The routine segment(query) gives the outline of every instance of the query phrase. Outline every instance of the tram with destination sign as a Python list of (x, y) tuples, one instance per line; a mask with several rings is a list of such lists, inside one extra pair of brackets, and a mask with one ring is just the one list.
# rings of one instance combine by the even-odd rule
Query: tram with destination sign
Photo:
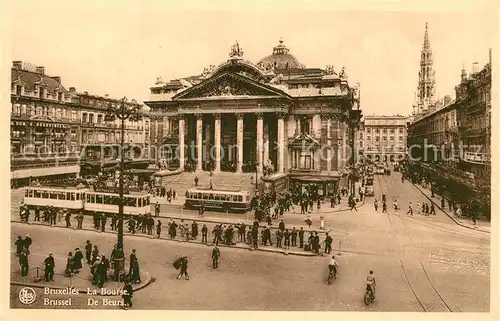
[[(66, 209), (72, 212), (77, 212), (85, 214), (91, 214), (96, 212), (105, 213), (118, 213), (119, 194), (99, 191), (92, 191), (88, 189), (66, 188), (68, 189), (53, 187), (31, 186), (25, 189), (24, 199), (23, 204), (29, 209), (53, 207), (57, 209)], [(149, 194), (135, 193), (133, 194), (124, 194), (124, 214), (131, 215), (147, 214), (151, 212), (151, 203)]]
[(249, 191), (240, 191), (218, 190), (197, 188), (193, 188), (186, 191), (186, 195), (185, 207), (189, 209), (199, 209), (202, 203), (205, 209), (209, 209), (227, 212), (247, 212), (250, 208), (250, 203), (251, 199)]

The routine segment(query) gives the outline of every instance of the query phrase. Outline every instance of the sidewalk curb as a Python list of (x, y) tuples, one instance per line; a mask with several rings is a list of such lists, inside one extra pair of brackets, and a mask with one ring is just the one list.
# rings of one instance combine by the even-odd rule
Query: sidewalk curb
[[(69, 286), (65, 286), (45, 284), (42, 284), (31, 282), (9, 281), (11, 285), (24, 286), (28, 286), (34, 288), (40, 288), (42, 289), (48, 287), (52, 289), (66, 289), (71, 287)], [(152, 283), (154, 279), (149, 272), (143, 272), (146, 277), (144, 282), (139, 284), (133, 285), (133, 292), (141, 290)], [(78, 293), (87, 294), (87, 290), (77, 288)], [(102, 295), (98, 290), (98, 296), (114, 296), (112, 295)], [(93, 284), (88, 288), (94, 289)]]
[(438, 204), (435, 200), (427, 195), (417, 184), (411, 183), (412, 184), (430, 201), (439, 209), (449, 217), (453, 222), (462, 227), (470, 229), (475, 231), (479, 231), (479, 232), (491, 234), (491, 232), (486, 230), (481, 229), (468, 226), (458, 221)]
[[(309, 257), (314, 257), (319, 255), (308, 252), (301, 253), (301, 252), (290, 251), (286, 254), (284, 250), (280, 250), (272, 248), (260, 248), (254, 249), (251, 247), (243, 246), (238, 244), (233, 246), (229, 246), (228, 248), (234, 248), (243, 250), (256, 251), (268, 252), (281, 254), (286, 255), (290, 255)], [(159, 239), (163, 241), (182, 243), (195, 244), (200, 245), (211, 246), (211, 244), (204, 244), (199, 241), (188, 241), (188, 242), (177, 239), (176, 240), (172, 240), (168, 238), (160, 237)], [(15, 220), (11, 220), (11, 223), (23, 224), (43, 226), (50, 227), (50, 225), (39, 223), (26, 223), (21, 221)], [(146, 238), (151, 239), (158, 239), (157, 237), (153, 237), (148, 235), (124, 233), (124, 236), (130, 236)], [(79, 230), (81, 230), (102, 233), (94, 229), (87, 228), (83, 228)], [(64, 226), (59, 226), (55, 225), (51, 227), (69, 229)], [(117, 234), (113, 231), (106, 231), (104, 233), (113, 234)], [(218, 247), (228, 247), (223, 244), (219, 244)], [(71, 228), (73, 230), (77, 230), (79, 229)]]
[[(227, 222), (223, 222), (218, 220), (214, 218), (209, 218), (197, 217), (190, 215), (186, 215), (186, 217), (183, 217), (183, 214), (174, 214), (166, 215), (162, 213), (158, 216), (153, 216), (153, 218), (158, 218), (156, 217), (170, 219), (170, 218), (175, 219), (180, 219), (200, 222), (217, 223), (236, 224), (238, 223)], [(349, 208), (345, 208), (337, 211), (328, 211), (316, 213), (311, 213), (311, 216), (320, 216), (339, 213), (340, 212), (345, 212), (350, 210)], [(316, 232), (321, 233), (327, 233), (327, 231), (319, 229), (308, 229), (308, 231)], [(362, 202), (355, 208), (359, 208), (365, 205), (366, 198), (364, 197)], [(299, 213), (288, 213), (285, 215), (302, 215)], [(259, 225), (260, 228), (266, 228), (268, 225)], [(253, 221), (245, 219), (247, 218), (242, 218), (241, 221)], [(278, 229), (278, 227), (270, 226), (271, 229)], [(224, 217), (221, 217), (220, 220), (228, 220)], [(229, 220), (239, 220), (235, 219), (229, 218)], [(182, 208), (184, 206), (178, 206)], [(286, 217), (282, 218), (286, 220)], [(248, 223), (250, 225), (252, 224)]]

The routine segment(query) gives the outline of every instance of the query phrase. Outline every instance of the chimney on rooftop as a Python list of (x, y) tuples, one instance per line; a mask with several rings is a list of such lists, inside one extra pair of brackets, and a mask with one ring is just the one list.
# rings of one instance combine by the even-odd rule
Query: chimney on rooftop
[(59, 83), (61, 83), (61, 77), (59, 76), (53, 76), (55, 77), (50, 77), (55, 80)]
[(73, 93), (76, 92), (76, 88), (74, 87), (69, 87), (69, 91)]
[(472, 67), (472, 74), (476, 74), (478, 71), (478, 62), (473, 62)]
[(109, 98), (109, 94), (106, 93), (104, 96), (105, 98)]
[(83, 92), (85, 93), (83, 94), (88, 95), (88, 92), (86, 91)]
[(36, 68), (36, 72), (41, 75), (45, 75), (45, 70), (44, 66), (37, 66)]
[(18, 69), (22, 69), (22, 61), (13, 61), (13, 67)]

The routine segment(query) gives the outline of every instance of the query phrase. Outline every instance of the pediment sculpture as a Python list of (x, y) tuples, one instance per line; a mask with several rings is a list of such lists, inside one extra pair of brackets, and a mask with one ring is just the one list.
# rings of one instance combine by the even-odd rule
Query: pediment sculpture
[(325, 71), (327, 75), (337, 75), (337, 73), (336, 73), (333, 65), (328, 65), (325, 67)]
[(282, 84), (284, 78), (283, 74), (278, 74), (278, 76), (277, 76), (270, 81), (270, 84), (274, 84), (277, 85)]
[(206, 76), (212, 73), (216, 67), (215, 65), (211, 65), (209, 66), (204, 68), (204, 69), (201, 75), (204, 76)]

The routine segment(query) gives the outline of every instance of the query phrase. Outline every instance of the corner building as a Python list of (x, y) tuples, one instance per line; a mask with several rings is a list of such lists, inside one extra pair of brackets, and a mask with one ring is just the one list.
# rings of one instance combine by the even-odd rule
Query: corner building
[[(164, 82), (159, 78), (151, 90), (151, 99), (146, 104), (150, 107), (152, 145), (157, 146), (157, 158), (165, 159), (171, 169), (204, 171), (213, 169), (216, 174), (222, 171), (241, 173), (258, 171), (268, 178), (283, 177), (300, 184), (318, 183), (325, 196), (333, 192), (351, 156), (348, 146), (351, 128), (360, 118), (358, 90), (349, 86), (344, 68), (338, 73), (332, 68), (307, 68), (298, 62), (281, 40), (271, 54), (255, 64), (243, 59), (243, 52), (237, 42), (231, 49), (229, 59), (218, 66), (209, 66), (199, 75)], [(169, 146), (162, 150), (159, 146)]]

